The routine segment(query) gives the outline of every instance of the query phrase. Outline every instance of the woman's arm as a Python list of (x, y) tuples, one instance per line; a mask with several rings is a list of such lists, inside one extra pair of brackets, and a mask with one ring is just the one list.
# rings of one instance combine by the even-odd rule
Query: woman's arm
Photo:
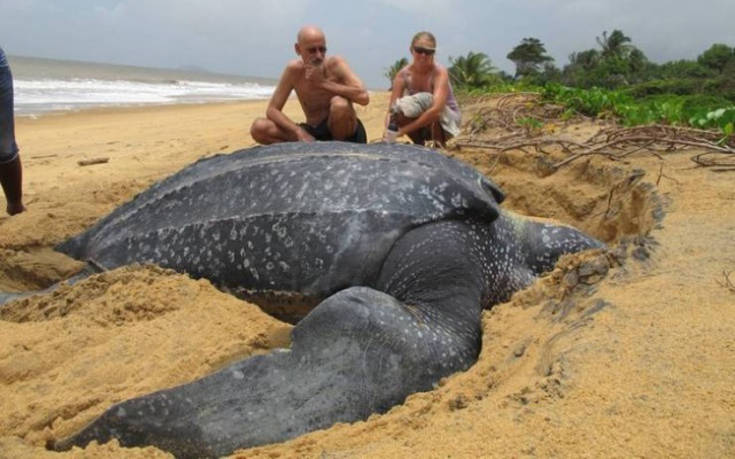
[(399, 129), (398, 134), (403, 135), (429, 125), (439, 119), (440, 115), (446, 104), (449, 92), (449, 79), (447, 69), (436, 65), (433, 96), (433, 104), (417, 118), (413, 121), (405, 125)]
[(405, 88), (406, 74), (409, 70), (407, 65), (397, 73), (394, 78), (392, 84), (392, 91), (385, 118), (384, 125), (387, 128), (390, 119), (391, 109), (395, 103), (397, 99), (401, 97), (403, 93)]

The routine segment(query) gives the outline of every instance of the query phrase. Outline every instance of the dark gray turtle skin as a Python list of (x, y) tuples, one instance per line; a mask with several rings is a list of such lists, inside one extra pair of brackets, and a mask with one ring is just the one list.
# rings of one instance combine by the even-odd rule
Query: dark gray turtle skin
[(238, 449), (281, 441), (340, 422), (353, 422), (387, 410), (415, 392), (429, 390), (443, 377), (470, 367), (478, 358), (481, 336), (481, 310), (507, 299), (554, 265), (560, 254), (601, 247), (602, 243), (572, 228), (526, 220), (500, 208), (504, 193), (475, 169), (431, 150), (405, 144), (282, 143), (204, 159), (159, 183), (108, 215), (92, 228), (58, 246), (58, 250), (109, 269), (135, 262), (155, 263), (211, 282), (244, 298), (310, 301), (317, 305), (293, 328), (291, 347), (244, 360), (194, 382), (119, 403), (75, 435), (53, 445), (59, 450), (117, 438), (122, 446), (154, 445), (179, 457), (215, 457)]

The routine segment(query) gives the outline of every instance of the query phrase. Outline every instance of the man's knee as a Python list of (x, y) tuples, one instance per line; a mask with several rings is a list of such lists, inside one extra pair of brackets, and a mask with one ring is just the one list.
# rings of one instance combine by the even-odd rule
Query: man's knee
[(330, 118), (334, 118), (335, 116), (341, 118), (349, 117), (353, 117), (355, 113), (352, 105), (349, 100), (341, 96), (333, 96), (330, 101)]
[(253, 139), (261, 143), (268, 138), (268, 133), (272, 123), (270, 120), (263, 118), (257, 118), (252, 124), (250, 128), (250, 134)]

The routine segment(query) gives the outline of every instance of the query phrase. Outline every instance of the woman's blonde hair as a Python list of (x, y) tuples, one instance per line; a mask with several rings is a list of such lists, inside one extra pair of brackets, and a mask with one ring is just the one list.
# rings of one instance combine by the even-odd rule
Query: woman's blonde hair
[(427, 31), (423, 31), (416, 33), (413, 37), (411, 43), (412, 48), (416, 42), (417, 41), (422, 38), (426, 38), (427, 39), (431, 42), (433, 47), (436, 48), (436, 40), (433, 34)]

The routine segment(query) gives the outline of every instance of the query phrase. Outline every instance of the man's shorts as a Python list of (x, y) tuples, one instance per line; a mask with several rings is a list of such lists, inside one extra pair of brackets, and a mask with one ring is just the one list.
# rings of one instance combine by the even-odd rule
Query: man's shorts
[(15, 139), (14, 127), (13, 98), (13, 87), (12, 76), (9, 66), (0, 66), (0, 165), (14, 161), (18, 154), (18, 148)]
[[(328, 120), (324, 119), (318, 126), (314, 127), (305, 123), (300, 123), (300, 126), (317, 140), (324, 141), (329, 141), (334, 140), (328, 126)], [(367, 143), (367, 138), (365, 129), (360, 119), (356, 118), (357, 126), (353, 135), (345, 139), (346, 142), (361, 143)]]

